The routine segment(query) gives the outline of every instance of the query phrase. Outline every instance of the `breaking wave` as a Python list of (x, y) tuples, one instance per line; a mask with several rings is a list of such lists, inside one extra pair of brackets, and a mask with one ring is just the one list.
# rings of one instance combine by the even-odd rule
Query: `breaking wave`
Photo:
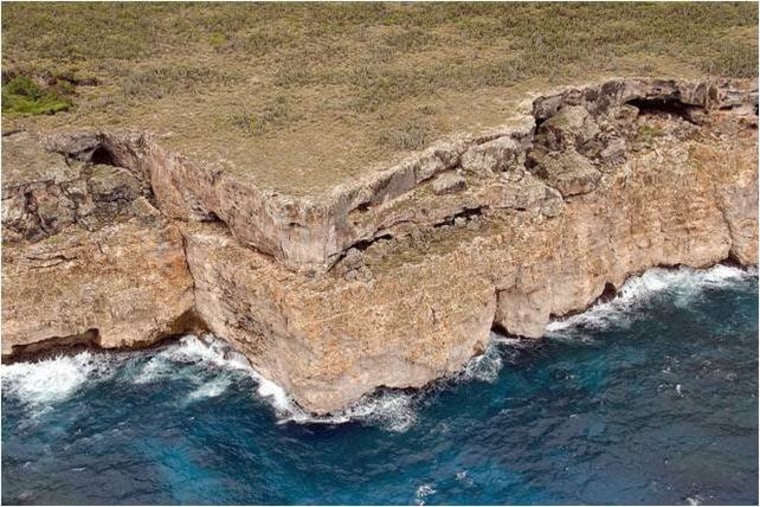
[(421, 506), (425, 505), (425, 500), (430, 496), (436, 493), (435, 484), (427, 483), (420, 486), (416, 489), (415, 496), (415, 505)]
[(548, 324), (546, 328), (547, 336), (560, 338), (579, 329), (606, 329), (612, 326), (627, 326), (643, 305), (662, 297), (667, 297), (678, 306), (687, 307), (703, 296), (706, 290), (730, 287), (743, 282), (752, 277), (757, 277), (757, 267), (750, 267), (745, 269), (723, 265), (718, 265), (705, 270), (682, 267), (675, 269), (655, 268), (648, 270), (641, 275), (628, 279), (621, 288), (616, 297), (606, 302), (597, 304), (582, 313), (566, 318), (557, 319)]
[(16, 399), (34, 415), (45, 413), (55, 405), (71, 398), (81, 389), (94, 383), (113, 378), (138, 385), (156, 383), (182, 379), (190, 382), (193, 387), (182, 402), (186, 404), (222, 395), (233, 383), (236, 377), (251, 377), (257, 384), (255, 394), (271, 405), (280, 423), (341, 424), (352, 420), (380, 426), (390, 431), (405, 432), (416, 420), (412, 393), (390, 390), (369, 395), (339, 414), (322, 416), (315, 416), (301, 409), (281, 386), (267, 379), (253, 369), (245, 357), (224, 341), (211, 335), (198, 336), (188, 335), (171, 345), (152, 351), (137, 351), (118, 354), (86, 351), (73, 355), (65, 355), (34, 362), (20, 362), (1, 366), (3, 396)]
[(67, 399), (79, 391), (81, 387), (87, 383), (100, 381), (112, 377), (118, 369), (119, 359), (103, 354), (96, 354), (86, 351), (72, 356), (60, 356), (35, 362), (22, 362), (0, 365), (3, 395), (17, 399), (35, 415), (56, 403)]

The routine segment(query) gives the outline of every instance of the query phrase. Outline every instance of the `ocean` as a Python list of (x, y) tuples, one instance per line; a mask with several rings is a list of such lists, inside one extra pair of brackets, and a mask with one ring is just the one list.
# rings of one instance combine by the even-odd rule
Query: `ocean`
[(419, 390), (384, 390), (367, 397), (342, 414), (317, 420), (299, 410), (280, 387), (260, 377), (220, 339), (189, 336), (159, 349), (133, 352), (87, 352), (38, 362), (2, 365), (2, 503), (7, 504), (474, 504), (758, 504), (758, 271), (720, 265), (708, 270), (654, 269), (628, 281), (617, 297), (570, 318), (550, 323), (544, 340), (524, 341), (493, 334), (489, 349), (459, 373)]

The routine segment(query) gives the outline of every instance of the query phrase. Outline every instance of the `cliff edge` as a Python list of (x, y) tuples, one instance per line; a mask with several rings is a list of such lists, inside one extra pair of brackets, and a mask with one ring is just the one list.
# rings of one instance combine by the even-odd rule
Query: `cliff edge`
[(600, 295), (612, 293), (630, 276), (653, 266), (706, 266), (728, 260), (745, 265), (757, 263), (757, 81), (744, 80), (683, 80), (621, 79), (531, 96), (502, 126), (479, 133), (451, 136), (393, 166), (315, 195), (294, 196), (261, 189), (216, 167), (206, 167), (164, 147), (149, 132), (15, 133), (3, 137), (3, 360), (28, 357), (56, 347), (94, 346), (108, 348), (147, 346), (169, 335), (206, 330), (230, 342), (263, 375), (283, 386), (304, 409), (317, 413), (337, 412), (378, 387), (418, 387), (455, 370), (485, 349), (492, 326), (522, 337), (539, 338), (550, 319), (588, 308)]

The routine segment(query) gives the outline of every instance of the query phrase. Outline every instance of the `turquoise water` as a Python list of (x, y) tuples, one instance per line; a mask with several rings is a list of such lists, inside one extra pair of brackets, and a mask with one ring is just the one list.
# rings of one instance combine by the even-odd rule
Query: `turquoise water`
[(705, 503), (756, 504), (758, 500), (758, 298), (756, 273), (720, 266), (704, 272), (653, 270), (627, 284), (618, 298), (564, 322), (553, 323), (544, 342), (520, 342), (496, 336), (486, 355), (470, 363), (464, 372), (420, 391), (379, 393), (330, 421), (312, 422), (288, 403), (286, 396), (235, 359), (223, 359), (216, 341), (211, 348), (192, 336), (159, 351), (113, 354), (82, 354), (39, 363), (2, 366), (2, 503), (95, 503), (430, 504)]

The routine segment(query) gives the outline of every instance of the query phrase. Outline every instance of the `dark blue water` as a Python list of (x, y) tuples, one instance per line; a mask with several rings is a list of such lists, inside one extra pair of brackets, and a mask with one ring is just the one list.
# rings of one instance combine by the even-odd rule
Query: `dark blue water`
[(198, 340), (186, 340), (154, 354), (82, 355), (35, 365), (21, 364), (3, 367), (2, 424), (2, 503), (89, 503), (422, 504), (713, 503), (747, 504), (758, 503), (758, 294), (756, 274), (720, 266), (707, 272), (652, 272), (628, 284), (619, 299), (549, 329), (549, 338), (535, 346), (502, 339), (461, 375), (415, 393), (386, 392), (354, 408), (354, 420), (340, 424), (298, 424), (260, 395), (250, 373), (201, 350)]

